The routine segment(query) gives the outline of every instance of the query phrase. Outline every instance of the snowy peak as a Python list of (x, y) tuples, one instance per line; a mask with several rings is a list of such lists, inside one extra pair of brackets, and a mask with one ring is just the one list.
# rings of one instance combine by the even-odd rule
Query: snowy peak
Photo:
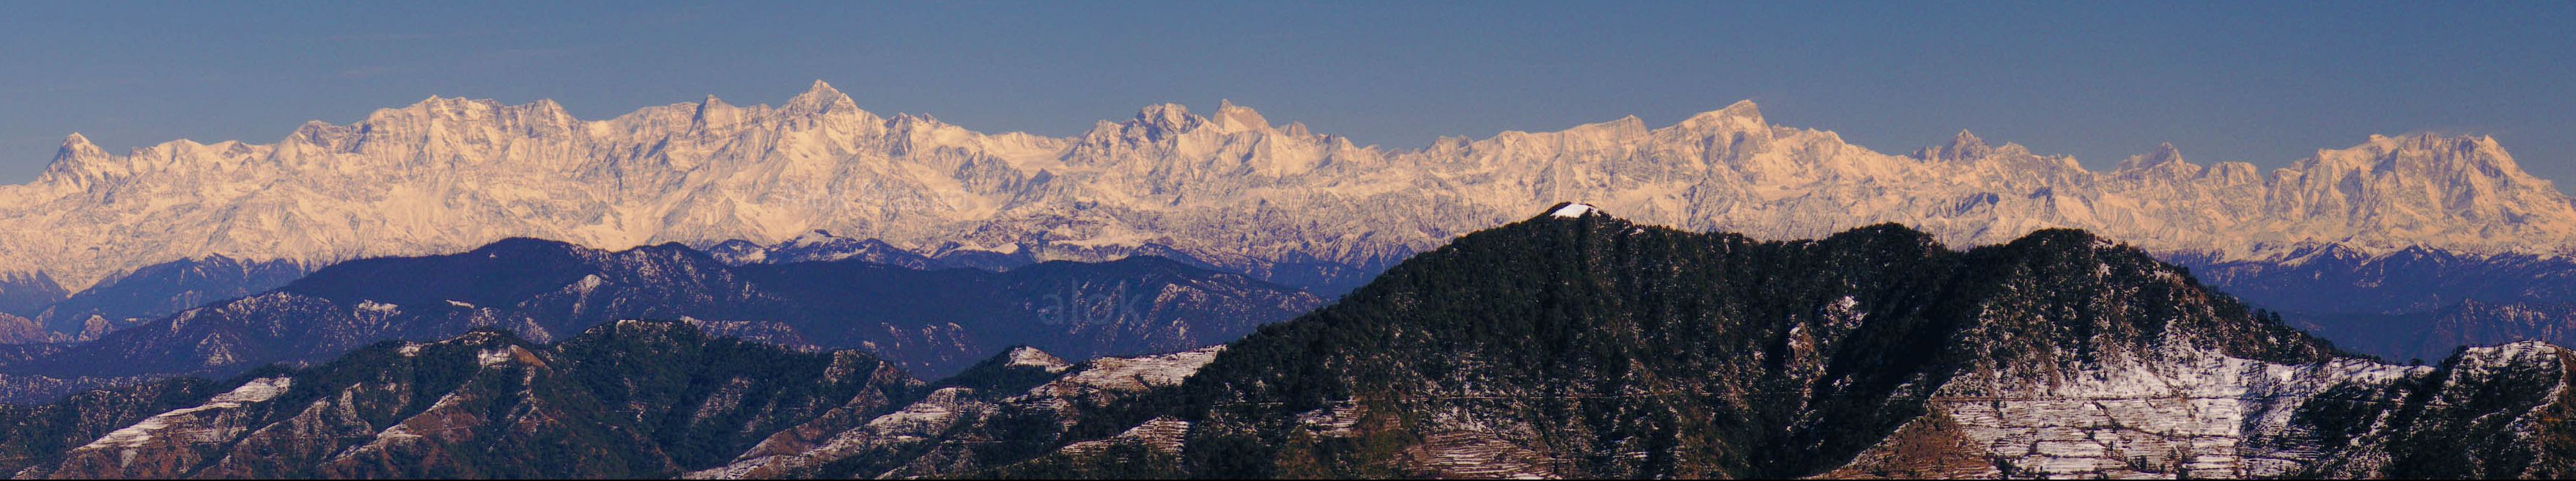
[(64, 153), (68, 153), (79, 149), (94, 150), (99, 150), (96, 146), (82, 134), (75, 132), (68, 135), (61, 144)]
[(1962, 129), (1948, 144), (1920, 149), (1914, 154), (1916, 158), (1929, 161), (1956, 162), (1972, 161), (1994, 155), (1997, 150), (1969, 131)]
[(701, 129), (715, 128), (733, 125), (740, 119), (740, 109), (730, 105), (713, 95), (708, 95), (698, 104), (692, 119), (696, 128)]
[(2301, 161), (2295, 168), (2322, 166), (2344, 169), (2375, 170), (2407, 170), (2429, 168), (2446, 170), (2455, 167), (2470, 167), (2495, 169), (2499, 175), (2508, 172), (2518, 174), (2522, 172), (2511, 157), (2490, 137), (2461, 135), (2447, 136), (2431, 133), (2418, 133), (2392, 137), (2372, 134), (2364, 144), (2344, 149), (2320, 149), (2315, 156)]
[(1145, 129), (1149, 136), (1156, 138), (1191, 131), (1207, 123), (1207, 119), (1191, 114), (1185, 106), (1175, 103), (1165, 103), (1143, 107), (1127, 125)]
[(1764, 118), (1756, 103), (1748, 99), (1735, 102), (1726, 107), (1719, 110), (1700, 114), (1699, 117), (1711, 117), (1736, 120), (1759, 124), (1765, 122)]
[(55, 163), (76, 163), (87, 160), (103, 159), (108, 157), (107, 153), (81, 134), (76, 132), (67, 136), (61, 144), (53, 161)]
[(2576, 254), (2576, 209), (2546, 181), (2528, 176), (2489, 138), (2422, 135), (2377, 138), (2265, 174), (2244, 163), (2217, 163), (2196, 175), (2175, 149), (2161, 146), (2116, 172), (2090, 172), (2066, 157), (2044, 157), (1964, 131), (1907, 159), (1850, 144), (1828, 131), (1772, 126), (1749, 100), (1652, 130), (1633, 117), (1545, 132), (1504, 132), (1480, 139), (1447, 138), (1418, 151), (1363, 148), (1225, 101), (1205, 118), (1178, 104), (1151, 105), (1076, 137), (980, 133), (913, 114), (879, 120), (825, 82), (778, 106), (737, 107), (715, 98), (645, 108), (607, 120), (579, 121), (549, 101), (509, 107), (492, 101), (436, 97), (349, 125), (309, 122), (275, 145), (179, 142), (121, 157), (73, 136), (35, 185), (0, 186), (0, 273), (45, 273), (81, 288), (116, 272), (216, 252), (247, 259), (324, 263), (362, 257), (450, 253), (510, 237), (542, 237), (608, 250), (671, 241), (705, 245), (741, 238), (768, 244), (815, 228), (925, 254), (952, 244), (1034, 258), (1099, 259), (1149, 243), (1247, 272), (1289, 260), (1380, 266), (1469, 231), (1525, 218), (1530, 207), (1577, 198), (1650, 224), (1735, 232), (1766, 239), (1811, 238), (1854, 227), (1897, 222), (1932, 233), (1950, 246), (1998, 243), (2041, 228), (2080, 227), (2159, 252), (2215, 252), (2231, 259), (2269, 259), (2284, 246), (2343, 243), (2373, 253), (2420, 246), (2470, 253)]
[(1193, 114), (1186, 106), (1175, 103), (1164, 103), (1142, 107), (1135, 116), (1127, 121), (1115, 123), (1101, 121), (1083, 138), (1094, 144), (1119, 143), (1159, 143), (1203, 130), (1213, 134), (1269, 133), (1284, 133), (1294, 136), (1305, 136), (1304, 125), (1292, 124), (1283, 129), (1272, 126), (1266, 118), (1253, 109), (1236, 105), (1229, 100), (1222, 102), (1212, 118)]
[(2178, 149), (2168, 142), (2159, 144), (2156, 148), (2149, 152), (2131, 157), (2118, 164), (2117, 171), (2125, 172), (2146, 169), (2168, 168), (2188, 165), (2184, 160)]
[(492, 112), (502, 106), (497, 101), (486, 99), (470, 99), (458, 97), (442, 97), (434, 95), (417, 103), (398, 109), (382, 109), (371, 114), (366, 122), (373, 123), (386, 122), (396, 118), (433, 118), (455, 120), (477, 120), (489, 117)]
[(2404, 161), (2420, 162), (2427, 167), (2447, 171), (2473, 171), (2496, 177), (2529, 177), (2511, 156), (2490, 136), (2444, 136), (2428, 133), (2402, 137), (2398, 140), (2391, 156)]
[(1260, 114), (1253, 109), (1232, 104), (1229, 100), (1222, 100), (1216, 114), (1212, 120), (1215, 126), (1223, 132), (1269, 131), (1272, 128), (1268, 121)]
[(113, 174), (116, 169), (116, 157), (109, 154), (81, 134), (73, 133), (66, 137), (38, 182), (64, 182), (84, 187), (102, 177)]
[(930, 115), (924, 114), (898, 113), (886, 121), (890, 129), (899, 132), (927, 132), (951, 126)]
[(1556, 218), (1577, 219), (1597, 213), (1597, 209), (1591, 205), (1577, 202), (1567, 202), (1558, 204), (1547, 211), (1546, 217)]
[(2157, 165), (2174, 162), (2182, 162), (2183, 158), (2177, 148), (2169, 142), (2165, 142), (2160, 144), (2147, 156), (2152, 160), (2146, 163), (2149, 165)]
[(432, 96), (422, 101), (402, 108), (376, 110), (359, 122), (344, 127), (318, 121), (309, 122), (307, 139), (319, 145), (344, 145), (337, 141), (363, 139), (368, 143), (460, 141), (506, 132), (538, 136), (559, 136), (584, 123), (552, 100), (541, 100), (525, 104), (511, 105), (488, 99)]
[(1968, 130), (1963, 129), (1957, 134), (1949, 145), (1949, 151), (1971, 156), (1984, 156), (1991, 150), (1988, 144)]
[(2427, 189), (2469, 196), (2501, 196), (2518, 200), (2513, 204), (2522, 204), (2563, 197), (2549, 181), (2534, 177), (2521, 169), (2513, 158), (2490, 137), (2421, 133), (2394, 137), (2373, 135), (2366, 143), (2346, 149), (2320, 150), (2313, 156), (2295, 163), (2290, 169), (2299, 173), (2302, 184), (2314, 188), (2326, 188), (2323, 183), (2350, 178), (2364, 179), (2351, 188), (2374, 189), (2410, 185), (2419, 190)]
[(807, 91), (795, 96), (782, 107), (786, 112), (794, 114), (815, 114), (856, 112), (860, 109), (850, 97), (821, 80), (815, 80)]
[[(1606, 121), (1576, 125), (1557, 132), (1530, 132), (1512, 131), (1497, 135), (1495, 139), (1516, 137), (1529, 138), (1562, 138), (1573, 141), (1607, 141), (1630, 140), (1644, 136), (1648, 131), (1643, 121), (1636, 116), (1630, 115)], [(1703, 125), (1685, 123), (1676, 127), (1687, 129)], [(1701, 128), (1692, 130), (1722, 130), (1718, 129)]]
[(1758, 107), (1752, 100), (1740, 100), (1722, 109), (1697, 114), (1676, 125), (1686, 130), (1720, 130), (1745, 131), (1762, 129), (1769, 127)]

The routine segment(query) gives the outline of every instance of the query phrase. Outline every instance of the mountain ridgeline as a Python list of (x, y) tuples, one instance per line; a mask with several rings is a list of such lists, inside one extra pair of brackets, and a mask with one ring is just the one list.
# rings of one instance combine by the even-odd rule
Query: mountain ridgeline
[(1900, 222), (1954, 245), (1994, 245), (2048, 228), (2080, 228), (2156, 252), (2207, 255), (2227, 260), (2278, 261), (2310, 247), (2334, 245), (2376, 256), (2416, 246), (2468, 256), (2569, 254), (2576, 241), (2576, 208), (2550, 181), (2530, 175), (2491, 137), (2418, 134), (2369, 137), (2346, 148), (2324, 150), (2272, 170), (2244, 162), (2193, 163), (2166, 145), (2102, 171), (2010, 143), (1993, 144), (1968, 133), (1909, 154), (1884, 153), (1847, 142), (1832, 131), (1773, 125), (1753, 102), (1740, 102), (1657, 127), (1630, 116), (1548, 132), (1502, 132), (1480, 138), (1448, 137), (1414, 150), (1365, 146), (1229, 103), (1202, 114), (1175, 104), (1154, 105), (1066, 137), (979, 132), (921, 115), (879, 116), (836, 88), (819, 82), (780, 105), (737, 106), (715, 98), (643, 108), (611, 119), (579, 119), (551, 100), (524, 104), (436, 97), (346, 123), (289, 125), (274, 143), (173, 141), (116, 154), (74, 133), (34, 182), (0, 186), (0, 313), (152, 264), (215, 255), (319, 265), (356, 258), (448, 254), (512, 237), (540, 237), (606, 250), (672, 242), (703, 246), (738, 239), (771, 244), (821, 229), (938, 257), (957, 252), (1033, 260), (1106, 260), (1154, 249), (1169, 250), (1263, 280), (1333, 295), (1406, 256), (1516, 218), (1530, 206), (1581, 196), (1645, 222), (1773, 240), (1814, 238), (1859, 226)]
[(11, 302), (0, 300), (0, 344), (88, 341), (107, 333), (211, 302), (246, 296), (279, 287), (307, 273), (309, 268), (286, 260), (245, 261), (212, 254), (202, 258), (183, 259), (143, 267), (109, 279), (75, 293), (42, 289), (52, 283), (45, 277), (0, 282), (0, 299), (8, 298), (12, 289), (36, 289), (13, 308)]
[(1084, 358), (1186, 349), (1232, 340), (1259, 324), (1291, 318), (1323, 302), (1319, 297), (1288, 288), (1143, 255), (1105, 263), (1046, 262), (1000, 272), (971, 269), (920, 270), (859, 260), (731, 265), (674, 243), (613, 252), (536, 239), (511, 239), (454, 255), (350, 261), (324, 268), (275, 290), (195, 308), (79, 344), (26, 346), (0, 352), (0, 380), (17, 400), (44, 399), (100, 379), (193, 374), (224, 375), (275, 362), (324, 361), (356, 347), (388, 339), (435, 341), (483, 327), (503, 329), (540, 342), (557, 340), (595, 325), (627, 319), (685, 320), (724, 334), (792, 346), (867, 349), (914, 372), (937, 376), (955, 372), (1007, 346), (1027, 344)]
[[(2383, 339), (2415, 338), (2435, 312), (2469, 300), (2542, 312), (2576, 299), (2568, 281), (2576, 266), (2576, 205), (2550, 181), (2528, 174), (2495, 138), (2463, 135), (2376, 135), (2267, 169), (2248, 162), (2193, 163), (2168, 144), (2096, 172), (2075, 159), (1961, 133), (1947, 142), (1899, 154), (1852, 145), (1831, 131), (1774, 125), (1749, 101), (1655, 127), (1631, 116), (1554, 131), (1443, 138), (1415, 150), (1366, 146), (1225, 102), (1209, 113), (1163, 103), (1065, 137), (979, 132), (921, 115), (880, 116), (820, 81), (780, 105), (737, 106), (714, 98), (639, 109), (610, 119), (579, 119), (551, 100), (524, 104), (437, 97), (344, 124), (308, 122), (272, 143), (174, 141), (117, 153), (70, 134), (37, 180), (0, 187), (0, 343), (82, 339), (192, 305), (113, 312), (45, 307), (151, 266), (224, 256), (250, 263), (319, 266), (351, 259), (455, 253), (512, 237), (538, 237), (604, 250), (675, 242), (708, 248), (730, 265), (854, 256), (900, 265), (999, 268), (1051, 260), (1102, 261), (1149, 254), (1336, 298), (1406, 257), (1518, 217), (1529, 206), (1580, 196), (1644, 222), (1769, 240), (1810, 239), (1861, 226), (1896, 222), (1958, 246), (1999, 244), (2045, 229), (2079, 228), (2199, 269), (2209, 282), (2367, 352), (2399, 359), (2427, 354)], [(2514, 318), (2466, 318), (2474, 342), (2568, 339)], [(2321, 301), (2336, 309), (2388, 304), (2404, 309), (2313, 310), (2296, 306)], [(2362, 322), (2400, 316), (2414, 325)]]
[(310, 268), (285, 261), (244, 261), (217, 255), (202, 258), (186, 259), (144, 267), (71, 295), (46, 307), (33, 317), (60, 340), (84, 341), (94, 339), (110, 331), (127, 327), (208, 303), (251, 295), (282, 286), (306, 274)]
[(2567, 345), (2576, 341), (2576, 257), (2522, 255), (2470, 256), (2440, 250), (2413, 248), (2376, 256), (2331, 245), (2302, 250), (2288, 260), (2275, 262), (2227, 261), (2192, 255), (2169, 255), (2166, 259), (2189, 268), (2202, 280), (2251, 303), (2280, 312), (2294, 325), (2354, 351), (2395, 359), (2440, 359), (2460, 347), (2535, 340)]
[(681, 476), (690, 478), (1133, 477), (2329, 477), (2562, 478), (2576, 474), (2576, 352), (2537, 342), (2467, 349), (2427, 366), (2404, 366), (2349, 356), (2132, 248), (2079, 231), (2045, 230), (2005, 244), (1954, 252), (1911, 228), (1877, 225), (1810, 241), (1770, 241), (1636, 225), (1577, 204), (1466, 237), (1408, 260), (1333, 304), (1219, 347), (1071, 363), (1031, 347), (1013, 348), (933, 383), (902, 379), (895, 364), (855, 351), (805, 352), (723, 338), (706, 323), (615, 321), (549, 346), (486, 330), (438, 343), (381, 343), (313, 368), (255, 370), (219, 384), (181, 378), (0, 411), (14, 425), (0, 456), (19, 477)]

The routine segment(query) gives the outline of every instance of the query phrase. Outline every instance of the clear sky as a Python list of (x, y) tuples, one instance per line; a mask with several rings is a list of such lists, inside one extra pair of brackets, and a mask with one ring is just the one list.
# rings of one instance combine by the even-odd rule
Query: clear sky
[(712, 93), (736, 104), (781, 103), (816, 79), (829, 81), (871, 111), (924, 113), (977, 130), (1069, 135), (1151, 103), (1178, 102), (1204, 112), (1224, 98), (1363, 143), (1415, 149), (1442, 135), (1488, 136), (1503, 130), (1552, 130), (1634, 114), (1658, 126), (1744, 99), (1756, 100), (1773, 123), (1837, 131), (1850, 141), (1884, 152), (1907, 152), (1971, 129), (1986, 139), (2076, 156), (2098, 170), (2169, 140), (2195, 162), (2238, 160), (2279, 167), (2319, 149), (2354, 145), (2370, 135), (2426, 131), (2495, 135), (2534, 173), (2566, 182), (2576, 178), (2576, 3), (2149, 2), (1903, 3), (1590, 2), (1086, 3), (923, 2), (682, 4), (530, 2), (462, 3), (11, 3), (0, 15), (0, 182), (24, 182), (42, 169), (66, 134), (79, 131), (113, 152), (179, 138), (273, 142), (307, 119), (343, 123), (434, 95), (525, 102), (552, 97), (583, 118), (604, 118), (645, 106), (694, 101)]

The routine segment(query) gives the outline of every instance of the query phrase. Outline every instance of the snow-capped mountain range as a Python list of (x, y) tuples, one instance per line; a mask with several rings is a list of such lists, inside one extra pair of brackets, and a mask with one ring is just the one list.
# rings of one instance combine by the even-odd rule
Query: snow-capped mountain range
[(1848, 144), (1832, 132), (1770, 125), (1749, 101), (1655, 129), (1632, 117), (1550, 133), (1505, 132), (1486, 139), (1445, 138), (1422, 150), (1365, 147), (1228, 104), (1206, 117), (1166, 103), (1072, 137), (977, 132), (922, 116), (878, 116), (820, 81), (782, 106), (734, 106), (716, 99), (652, 107), (607, 120), (578, 120), (550, 100), (520, 105), (437, 97), (346, 125), (309, 122), (275, 144), (170, 142), (116, 156), (73, 134), (37, 181), (0, 187), (0, 274), (47, 275), (73, 291), (146, 265), (211, 255), (317, 264), (360, 257), (451, 253), (511, 237), (539, 237), (613, 250), (670, 241), (706, 247), (734, 238), (774, 244), (820, 229), (923, 253), (986, 251), (1035, 259), (1100, 259), (1155, 245), (1264, 278), (1288, 262), (1380, 267), (1461, 234), (1514, 220), (1534, 206), (1576, 198), (1643, 222), (1772, 238), (1809, 238), (1876, 222), (1901, 222), (1960, 246), (2000, 243), (2045, 227), (2079, 227), (2158, 252), (2276, 262), (2325, 244), (2365, 253), (2424, 247), (2468, 255), (2568, 253), (2576, 240), (2576, 207), (2548, 181), (2526, 174), (2491, 137), (2379, 136), (2268, 172), (2246, 163), (2191, 164), (2169, 145), (2101, 173), (2012, 144), (1993, 146), (1964, 131), (1951, 143), (1900, 156)]

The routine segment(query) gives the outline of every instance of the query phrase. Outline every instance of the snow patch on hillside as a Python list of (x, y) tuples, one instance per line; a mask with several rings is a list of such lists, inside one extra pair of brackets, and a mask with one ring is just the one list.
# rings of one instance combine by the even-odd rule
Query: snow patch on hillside
[[(292, 379), (286, 376), (255, 379), (230, 391), (215, 396), (199, 406), (175, 410), (155, 415), (130, 426), (118, 429), (73, 451), (109, 449), (131, 449), (146, 446), (157, 438), (177, 443), (204, 442), (219, 442), (232, 439), (243, 427), (220, 422), (227, 412), (252, 404), (265, 402), (283, 393), (292, 386)], [(124, 462), (131, 463), (131, 454), (126, 454)]]

